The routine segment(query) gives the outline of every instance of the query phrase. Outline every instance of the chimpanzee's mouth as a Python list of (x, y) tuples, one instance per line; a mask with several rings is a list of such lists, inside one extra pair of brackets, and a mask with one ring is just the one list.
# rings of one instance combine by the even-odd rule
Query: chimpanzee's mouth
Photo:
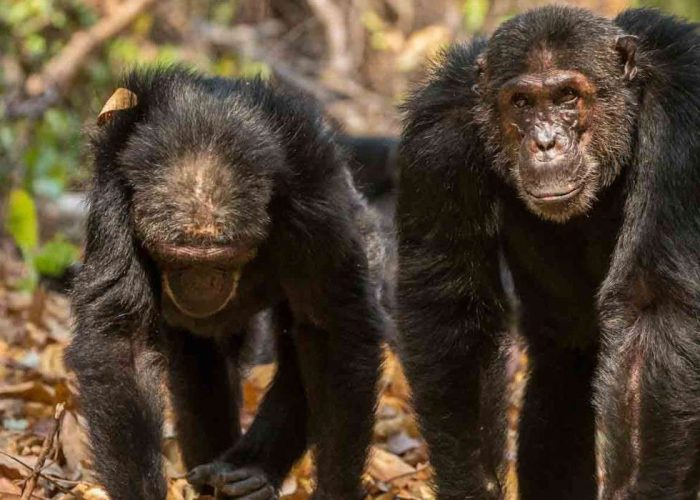
[(582, 190), (582, 185), (578, 184), (579, 185), (572, 185), (540, 191), (527, 191), (528, 195), (532, 197), (536, 203), (549, 203), (554, 202), (558, 203), (569, 200), (577, 195)]
[(195, 266), (173, 270), (167, 270), (163, 272), (163, 284), (167, 294), (178, 309), (186, 315), (195, 318), (206, 318), (222, 310), (236, 294), (239, 279), (241, 274), (240, 269), (221, 269), (208, 266)]
[(197, 246), (159, 243), (147, 245), (150, 252), (156, 257), (158, 261), (163, 263), (174, 262), (183, 262), (205, 264), (209, 263), (214, 264), (224, 264), (228, 262), (245, 262), (254, 256), (255, 248), (244, 245), (214, 246)]

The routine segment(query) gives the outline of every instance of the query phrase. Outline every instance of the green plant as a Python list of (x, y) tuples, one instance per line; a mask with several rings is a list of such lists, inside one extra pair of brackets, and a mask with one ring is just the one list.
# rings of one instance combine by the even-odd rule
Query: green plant
[(77, 260), (79, 252), (75, 246), (65, 240), (61, 235), (57, 235), (44, 245), (40, 245), (39, 238), (39, 227), (35, 203), (29, 192), (23, 189), (14, 189), (9, 193), (5, 229), (12, 237), (19, 248), (27, 265), (28, 275), (18, 284), (21, 289), (32, 290), (36, 287), (39, 275), (58, 277), (65, 271), (67, 267)]

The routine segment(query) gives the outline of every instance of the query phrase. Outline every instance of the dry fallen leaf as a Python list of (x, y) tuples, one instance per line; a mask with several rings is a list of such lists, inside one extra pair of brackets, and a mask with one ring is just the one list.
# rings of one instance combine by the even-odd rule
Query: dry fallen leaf
[(66, 468), (68, 472), (74, 472), (80, 470), (81, 462), (88, 454), (87, 439), (84, 428), (80, 423), (75, 413), (68, 411), (64, 417), (60, 434), (59, 439), (62, 451), (66, 461)]
[(272, 380), (276, 371), (275, 364), (267, 364), (252, 367), (246, 379), (243, 390), (243, 409), (248, 412), (254, 412), (263, 396), (266, 389)]
[(73, 494), (78, 498), (82, 500), (109, 500), (107, 493), (101, 488), (93, 485), (83, 484), (78, 485), (72, 489)]
[(67, 377), (67, 371), (64, 364), (63, 358), (64, 352), (64, 347), (60, 344), (54, 343), (46, 346), (42, 351), (40, 355), (38, 369), (41, 374), (48, 379), (57, 379)]
[(2, 472), (0, 470), (0, 498), (5, 498), (5, 496), (14, 495), (18, 497), (21, 495), (21, 488), (15, 484), (8, 478), (2, 476)]
[(374, 445), (371, 449), (368, 471), (369, 475), (380, 481), (389, 482), (395, 478), (407, 474), (415, 473), (416, 469), (403, 461), (399, 457)]
[(0, 398), (17, 398), (25, 400), (39, 402), (51, 405), (56, 404), (56, 391), (50, 386), (39, 381), (30, 381), (6, 386), (0, 386)]
[[(21, 479), (29, 477), (39, 458), (38, 456), (20, 456), (8, 454), (0, 454), (0, 477), (5, 477), (11, 479)], [(43, 465), (42, 472), (46, 474), (55, 475), (60, 477), (63, 473), (59, 465), (49, 459)]]
[(423, 443), (419, 440), (411, 437), (404, 431), (389, 436), (387, 443), (387, 450), (396, 455), (401, 455), (409, 451), (419, 447)]

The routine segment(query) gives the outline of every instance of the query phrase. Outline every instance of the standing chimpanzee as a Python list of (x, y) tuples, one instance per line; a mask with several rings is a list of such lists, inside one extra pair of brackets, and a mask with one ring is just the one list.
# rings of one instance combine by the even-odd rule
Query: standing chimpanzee
[[(406, 105), (407, 121), (401, 144), (401, 175), (398, 214), (399, 251), (398, 314), (404, 360), (432, 457), (440, 499), (498, 497), (503, 421), (500, 404), (489, 383), (502, 387), (503, 334), (514, 319), (527, 342), (531, 369), (519, 426), (518, 471), (522, 499), (592, 499), (596, 497), (596, 422), (601, 436), (597, 447), (602, 480), (600, 498), (695, 498), (700, 480), (700, 40), (696, 26), (647, 10), (627, 11), (611, 22), (580, 9), (548, 7), (523, 14), (504, 23), (490, 39), (450, 48), (428, 81)], [(504, 264), (513, 276), (516, 301), (508, 300), (499, 275)]]
[[(108, 103), (92, 142), (96, 168), (88, 222), (86, 260), (74, 289), (76, 335), (66, 358), (79, 377), (83, 412), (87, 416), (96, 471), (113, 500), (163, 499), (166, 492), (160, 453), (161, 423), (159, 368), (167, 369), (181, 447), (188, 468), (206, 464), (191, 471), (190, 481), (227, 497), (262, 500), (276, 497), (276, 490), (295, 460), (312, 443), (315, 447), (318, 474), (316, 498), (337, 500), (362, 497), (360, 479), (371, 434), (385, 315), (379, 303), (384, 249), (374, 215), (352, 185), (345, 161), (320, 114), (307, 102), (278, 91), (262, 81), (211, 80), (176, 68), (138, 71), (130, 75)], [(270, 308), (277, 337), (278, 370), (251, 428), (241, 438), (238, 417), (240, 393), (236, 362), (249, 320), (261, 310)]]

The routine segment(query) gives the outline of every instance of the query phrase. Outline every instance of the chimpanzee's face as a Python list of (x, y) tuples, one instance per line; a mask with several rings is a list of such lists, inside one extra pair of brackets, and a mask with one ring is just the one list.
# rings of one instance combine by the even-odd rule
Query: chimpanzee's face
[(594, 198), (599, 186), (599, 170), (600, 166), (590, 151), (591, 137), (591, 120), (596, 116), (592, 112), (596, 105), (596, 88), (587, 77), (576, 71), (551, 69), (543, 72), (523, 74), (506, 82), (498, 91), (498, 106), (505, 149), (512, 152), (511, 174), (516, 181), (521, 196), (532, 211), (546, 218), (557, 220), (564, 220), (587, 209)]
[[(592, 18), (585, 22), (538, 33), (528, 32), (520, 22), (505, 23), (493, 36), (485, 53), (478, 59), (479, 83), (483, 99), (477, 114), (489, 146), (495, 157), (495, 168), (515, 189), (530, 211), (546, 220), (564, 222), (589, 210), (601, 190), (612, 183), (631, 156), (635, 117), (636, 95), (630, 82), (637, 74), (634, 56), (636, 47), (634, 38), (625, 36), (611, 23)], [(586, 37), (587, 30), (596, 35)]]
[(243, 164), (232, 164), (227, 162), (224, 155), (206, 151), (194, 151), (179, 155), (171, 159), (155, 161), (142, 157), (140, 165), (127, 148), (121, 158), (127, 173), (133, 182), (132, 209), (137, 235), (159, 267), (164, 291), (176, 307), (187, 316), (195, 318), (208, 317), (222, 310), (235, 295), (242, 270), (256, 255), (258, 247), (268, 234), (270, 220), (267, 208), (271, 194), (269, 179), (250, 170)]
[(182, 156), (159, 168), (148, 178), (134, 184), (133, 213), (138, 235), (161, 270), (163, 289), (181, 312), (193, 318), (209, 317), (222, 309), (235, 296), (239, 278), (245, 265), (255, 258), (258, 247), (267, 234), (269, 222), (267, 207), (271, 192), (265, 179), (248, 174), (243, 166), (227, 165), (220, 156), (201, 152)]

